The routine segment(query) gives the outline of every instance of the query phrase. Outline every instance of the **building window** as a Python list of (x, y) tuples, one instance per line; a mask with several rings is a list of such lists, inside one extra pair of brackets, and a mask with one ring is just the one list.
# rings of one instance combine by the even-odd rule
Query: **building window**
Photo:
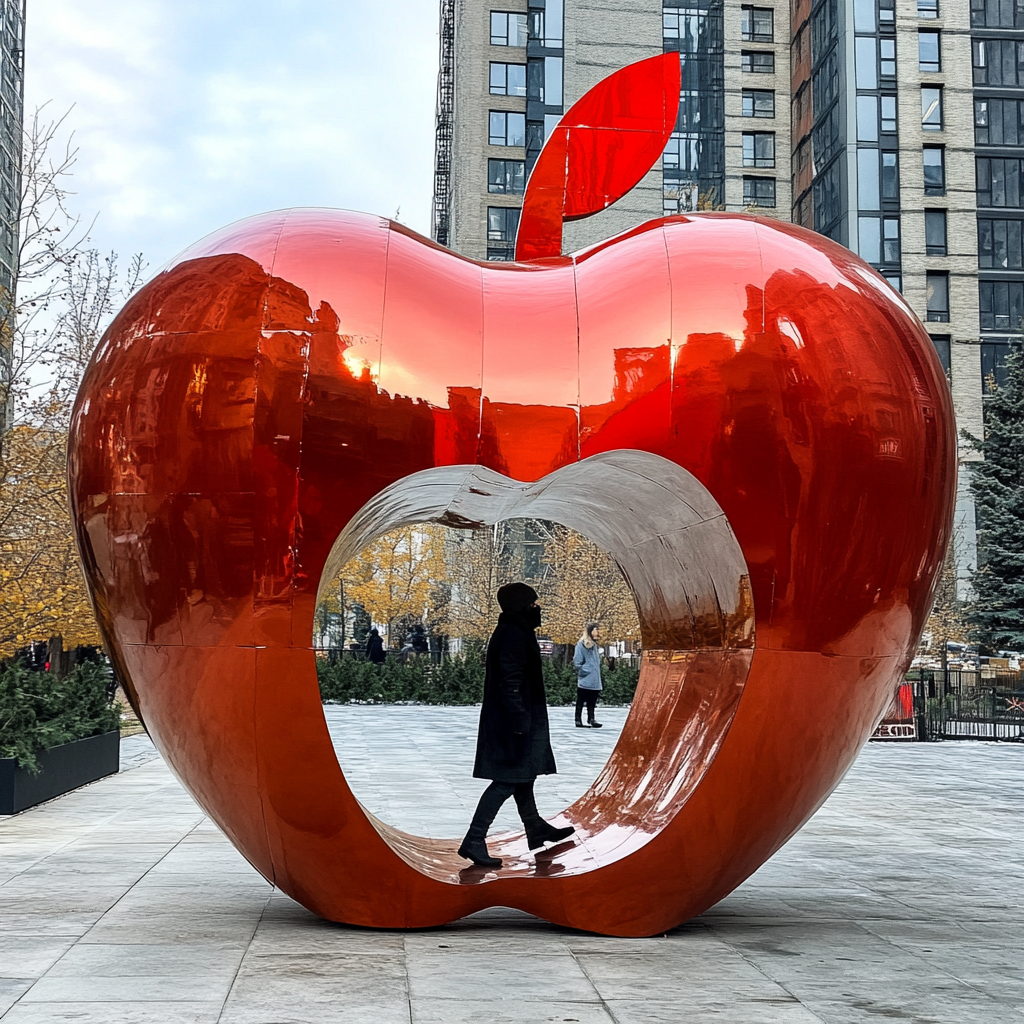
[(898, 217), (883, 217), (883, 242), (882, 263), (900, 263), (900, 229)]
[(520, 218), (521, 210), (515, 207), (487, 207), (487, 259), (491, 261), (506, 261), (514, 259), (514, 246)]
[(741, 54), (741, 63), (742, 71), (748, 73), (775, 73), (775, 57), (774, 52), (766, 51), (748, 51), (744, 50)]
[(881, 275), (896, 292), (902, 293), (902, 275), (897, 271), (892, 271), (880, 270)]
[(772, 178), (750, 177), (744, 176), (743, 181), (743, 201), (747, 206), (775, 208), (776, 204), (776, 180)]
[(884, 37), (879, 39), (880, 66), (880, 76), (883, 78), (890, 78), (894, 79), (896, 76), (896, 50), (895, 39), (890, 37)]
[(878, 114), (878, 100), (876, 96), (857, 96), (856, 100), (857, 120), (857, 140), (863, 142), (877, 142), (879, 133)]
[(882, 196), (883, 202), (899, 202), (899, 185), (898, 154), (894, 151), (883, 151), (881, 155), (881, 174)]
[(948, 380), (951, 376), (951, 335), (930, 335), (931, 339), (944, 371)]
[(1024, 28), (1024, 4), (1019, 0), (970, 0), (971, 28)]
[(926, 131), (943, 131), (942, 88), (937, 86), (922, 87), (922, 129)]
[(858, 217), (858, 252), (862, 259), (869, 263), (876, 264), (881, 263), (881, 247), (880, 222), (878, 217), (862, 217)]
[(525, 113), (489, 111), (489, 145), (520, 147), (525, 146)]
[(872, 90), (877, 88), (878, 69), (877, 40), (873, 37), (855, 37), (855, 63), (856, 85), (857, 89)]
[(980, 328), (985, 330), (1011, 331), (1018, 334), (1022, 329), (1022, 318), (1024, 318), (1024, 282), (1016, 281), (979, 281)]
[(930, 19), (936, 19), (939, 15), (939, 0), (918, 0), (917, 5), (917, 11), (919, 18)]
[(741, 36), (743, 41), (762, 42), (774, 42), (773, 8), (762, 8), (744, 5), (741, 9)]
[(1022, 221), (1017, 219), (978, 218), (978, 249), (980, 269), (1024, 269), (1024, 252), (1022, 248)]
[(880, 210), (880, 197), (879, 150), (872, 148), (860, 148), (857, 152), (857, 187), (858, 207), (861, 211)]
[(490, 62), (489, 92), (493, 95), (526, 96), (526, 65)]
[(993, 387), (1004, 387), (1007, 383), (1006, 357), (1014, 346), (1009, 340), (997, 342), (985, 342), (980, 345), (981, 371), (983, 386), (986, 393), (991, 393)]
[(743, 166), (761, 168), (775, 168), (775, 134), (766, 132), (751, 132), (742, 134), (743, 156)]
[(923, 164), (924, 194), (935, 196), (945, 195), (945, 176), (944, 147), (938, 146), (924, 146), (923, 151)]
[(517, 160), (488, 159), (488, 192), (493, 193), (523, 195), (525, 190), (525, 161)]
[(527, 15), (523, 14), (503, 12), (491, 12), (490, 19), (490, 45), (524, 47), (527, 43)]
[(980, 98), (974, 101), (975, 123), (975, 142), (979, 145), (1015, 146), (1024, 144), (1024, 102), (1014, 99)]
[(882, 95), (880, 98), (881, 112), (881, 131), (884, 133), (896, 133), (897, 129), (897, 99), (895, 95)]
[(895, 25), (895, 0), (879, 0), (879, 10), (878, 12), (880, 24), (887, 27)]
[(774, 118), (775, 114), (775, 91), (763, 90), (744, 90), (742, 92), (742, 113), (743, 117)]
[(554, 0), (546, 5), (546, 10), (531, 10), (529, 17), (531, 21), (530, 34), (532, 39), (540, 42), (543, 47), (548, 48), (560, 49), (563, 45), (563, 13), (561, 0)]
[(926, 321), (931, 322), (949, 322), (949, 276), (947, 272), (939, 272), (927, 271), (926, 276)]
[(943, 209), (925, 209), (925, 230), (926, 254), (932, 256), (947, 256), (947, 211)]
[(1010, 158), (1005, 159), (980, 157), (976, 159), (976, 182), (978, 207), (996, 207), (1017, 208), (1021, 207), (1021, 160)]
[(1012, 39), (976, 39), (972, 41), (973, 65), (973, 80), (975, 85), (1014, 86), (1024, 85), (1024, 44)]
[(932, 30), (919, 30), (918, 34), (919, 48), (919, 71), (929, 73), (941, 72), (940, 32)]

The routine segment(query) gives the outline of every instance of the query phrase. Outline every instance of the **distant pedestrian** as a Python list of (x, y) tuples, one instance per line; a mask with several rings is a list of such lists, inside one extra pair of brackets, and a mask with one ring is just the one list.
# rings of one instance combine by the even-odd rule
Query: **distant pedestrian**
[(490, 855), (486, 845), (486, 833), (504, 802), (513, 795), (525, 829), (529, 850), (565, 839), (575, 831), (572, 826), (556, 828), (542, 818), (537, 809), (533, 789), (536, 776), (557, 773), (550, 744), (546, 698), (539, 647), (535, 633), (542, 620), (535, 590), (522, 582), (503, 585), (496, 593), (502, 611), (487, 647), (484, 689), (473, 777), (493, 780), (483, 793), (467, 833), (457, 853), (481, 867), (501, 868), (501, 860)]
[[(600, 627), (598, 622), (589, 622), (575, 648), (573, 662), (577, 675), (577, 696), (575, 714), (575, 725), (579, 728), (599, 728), (603, 725), (595, 720), (595, 709), (599, 693), (602, 689), (599, 641), (600, 637)], [(588, 721), (585, 726), (581, 715), (585, 706), (587, 710)]]
[(386, 661), (386, 656), (382, 640), (377, 629), (372, 627), (367, 640), (365, 649), (369, 661), (375, 664), (382, 664)]

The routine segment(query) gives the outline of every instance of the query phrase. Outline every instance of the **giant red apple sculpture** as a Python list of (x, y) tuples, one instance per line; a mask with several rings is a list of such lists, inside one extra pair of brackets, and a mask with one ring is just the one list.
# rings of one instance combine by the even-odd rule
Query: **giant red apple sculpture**
[[(647, 935), (668, 929), (720, 900), (787, 840), (829, 795), (880, 717), (915, 648), (949, 536), (956, 444), (948, 389), (927, 336), (901, 298), (847, 249), (793, 226), (733, 214), (661, 219), (575, 256), (504, 265), (468, 261), (385, 219), (330, 210), (294, 210), (257, 217), (220, 231), (187, 251), (129, 302), (101, 341), (75, 407), (70, 474), (82, 558), (111, 655), (156, 745), (197, 800), (262, 874), (312, 910), (333, 920), (388, 927), (437, 925), (494, 904), (521, 908), (560, 923), (611, 934)], [(623, 567), (640, 608), (645, 654), (636, 701), (606, 770), (565, 816), (578, 826), (579, 842), (535, 859), (515, 834), (496, 844), (507, 863), (498, 873), (465, 872), (452, 842), (406, 836), (371, 817), (352, 796), (334, 754), (320, 705), (311, 640), (317, 588), (327, 566), (394, 524), (430, 520), (468, 526), (512, 514), (541, 515), (576, 527), (609, 549)], [(542, 203), (538, 223), (570, 210), (569, 190)]]

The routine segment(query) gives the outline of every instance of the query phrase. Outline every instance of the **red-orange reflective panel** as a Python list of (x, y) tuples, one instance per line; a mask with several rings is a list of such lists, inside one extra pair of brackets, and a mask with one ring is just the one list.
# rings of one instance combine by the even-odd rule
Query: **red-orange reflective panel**
[[(378, 218), (324, 210), (252, 219), (206, 240), (152, 280), (113, 322), (87, 372), (74, 414), (70, 464), (73, 510), (86, 572), (111, 654), (156, 743), (190, 791), (255, 866), (303, 904), (331, 919), (388, 928), (436, 925), (490, 905), (514, 906), (566, 925), (623, 936), (659, 933), (704, 910), (746, 878), (813, 813), (844, 773), (883, 712), (913, 652), (949, 538), (955, 479), (955, 437), (949, 391), (929, 338), (901, 298), (850, 252), (802, 229), (738, 215), (698, 215), (655, 222), (578, 256), (525, 267), (467, 261)], [(512, 505), (580, 524), (626, 565), (646, 625), (642, 680), (622, 740), (594, 788), (561, 817), (579, 826), (577, 841), (535, 858), (514, 833), (495, 843), (508, 866), (495, 874), (467, 871), (450, 841), (407, 836), (368, 816), (353, 798), (333, 752), (320, 706), (311, 641), (316, 590), (332, 547), (354, 517), (371, 533), (390, 516), (439, 514), (449, 498), (485, 517)], [(470, 487), (465, 462), (492, 476)]]

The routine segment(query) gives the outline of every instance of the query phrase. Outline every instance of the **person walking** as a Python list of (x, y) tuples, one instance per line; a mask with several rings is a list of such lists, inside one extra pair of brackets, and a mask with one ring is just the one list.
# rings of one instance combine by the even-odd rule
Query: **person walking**
[[(579, 728), (600, 728), (603, 724), (595, 720), (595, 710), (598, 694), (602, 689), (599, 641), (600, 637), (600, 627), (598, 622), (589, 622), (575, 648), (573, 662), (577, 675), (577, 696), (575, 714), (575, 725)], [(582, 720), (582, 713), (585, 705), (589, 719), (585, 726)]]
[(487, 832), (502, 805), (513, 796), (524, 826), (529, 850), (565, 839), (576, 830), (571, 826), (556, 829), (539, 815), (533, 792), (536, 776), (557, 773), (550, 742), (546, 698), (539, 647), (535, 633), (542, 619), (535, 590), (520, 581), (499, 588), (496, 596), (502, 612), (487, 647), (484, 688), (473, 777), (492, 780), (481, 797), (458, 854), (481, 867), (500, 868), (502, 861), (490, 855), (486, 845)]
[(383, 664), (386, 659), (386, 654), (384, 649), (383, 642), (376, 628), (372, 628), (367, 639), (365, 650), (369, 661), (377, 665)]

